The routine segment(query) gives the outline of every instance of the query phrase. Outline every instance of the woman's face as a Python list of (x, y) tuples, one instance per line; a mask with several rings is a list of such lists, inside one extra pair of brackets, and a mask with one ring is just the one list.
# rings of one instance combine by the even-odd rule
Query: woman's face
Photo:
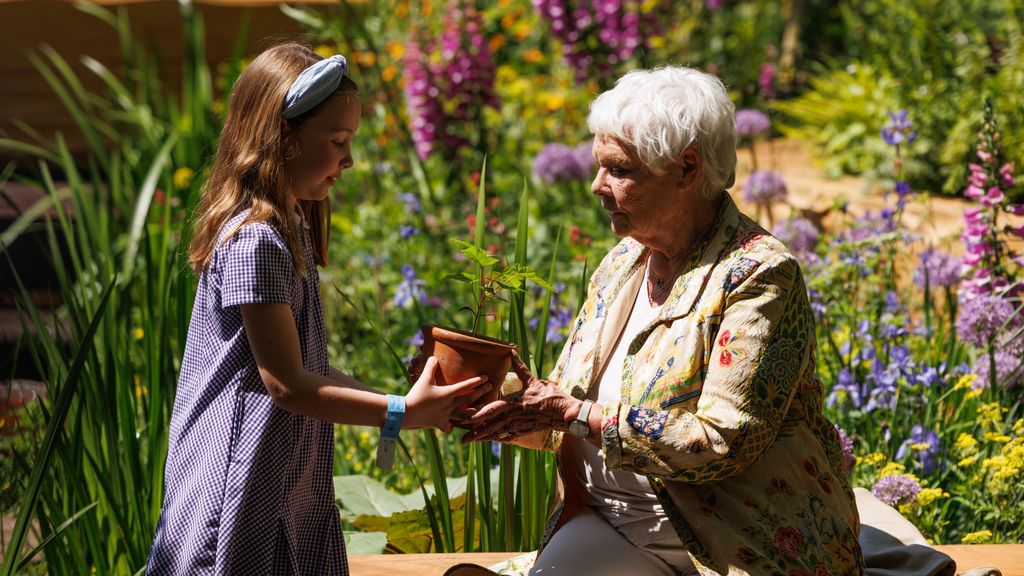
[(591, 188), (611, 217), (611, 226), (614, 234), (619, 237), (630, 236), (642, 243), (647, 244), (646, 240), (664, 236), (678, 220), (683, 202), (681, 194), (681, 174), (672, 168), (664, 175), (656, 175), (642, 163), (631, 148), (610, 137), (598, 134), (595, 138), (592, 150), (598, 166), (598, 171)]
[(286, 159), (284, 169), (289, 182), (289, 193), (292, 201), (297, 200), (321, 201), (326, 198), (331, 187), (344, 171), (352, 166), (351, 141), (359, 126), (361, 114), (359, 98), (354, 94), (342, 93), (329, 98), (314, 114), (297, 128), (285, 128), (286, 135), (295, 143), (289, 147), (294, 155)]

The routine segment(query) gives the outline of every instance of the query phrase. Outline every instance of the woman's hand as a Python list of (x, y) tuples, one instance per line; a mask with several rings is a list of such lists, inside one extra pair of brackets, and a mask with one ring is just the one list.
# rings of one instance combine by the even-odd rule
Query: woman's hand
[(463, 443), (489, 440), (508, 441), (516, 437), (538, 431), (557, 430), (566, 431), (569, 423), (579, 412), (582, 402), (565, 393), (554, 383), (540, 379), (531, 373), (516, 351), (512, 351), (512, 367), (524, 386), (521, 393), (496, 400), (479, 409), (470, 419), (472, 428), (462, 439)]
[(447, 433), (452, 431), (452, 420), (466, 405), (471, 405), (493, 388), (493, 384), (487, 382), (486, 377), (480, 376), (449, 385), (439, 386), (434, 383), (434, 374), (437, 367), (437, 359), (429, 356), (423, 364), (421, 373), (412, 388), (406, 396), (406, 413), (402, 428), (409, 429), (435, 427)]

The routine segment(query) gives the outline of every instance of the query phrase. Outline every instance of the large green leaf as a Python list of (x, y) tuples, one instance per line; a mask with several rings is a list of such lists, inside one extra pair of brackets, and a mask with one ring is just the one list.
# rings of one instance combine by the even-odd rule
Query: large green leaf
[[(412, 508), (400, 495), (390, 491), (381, 483), (369, 477), (360, 475), (334, 477), (335, 498), (339, 503), (345, 515), (351, 518), (362, 515), (381, 516), (389, 516), (393, 514), (406, 511)], [(420, 498), (420, 504), (417, 508), (422, 507), (422, 498)]]
[(346, 531), (344, 534), (346, 550), (348, 554), (378, 554), (383, 553), (387, 545), (388, 537), (386, 532), (362, 532)]

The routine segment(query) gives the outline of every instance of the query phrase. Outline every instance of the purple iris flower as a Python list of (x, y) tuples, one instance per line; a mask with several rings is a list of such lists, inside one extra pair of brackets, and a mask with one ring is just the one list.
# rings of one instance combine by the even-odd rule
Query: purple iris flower
[(889, 111), (890, 121), (881, 131), (883, 139), (889, 144), (893, 146), (898, 146), (904, 143), (909, 144), (916, 138), (917, 132), (913, 130), (913, 123), (908, 119), (907, 110), (900, 110), (895, 113)]
[[(911, 436), (902, 442), (896, 453), (896, 460), (902, 459), (910, 453), (914, 456), (917, 463), (924, 475), (930, 475), (937, 469), (940, 446), (940, 440), (936, 431), (924, 428), (921, 424), (916, 424), (911, 431)], [(927, 444), (928, 448), (920, 449), (912, 449), (913, 445)]]
[(419, 230), (416, 227), (408, 225), (400, 225), (400, 236), (402, 240), (406, 240), (414, 236), (419, 234)]
[(423, 287), (427, 283), (423, 280), (418, 278), (414, 268), (408, 264), (403, 264), (401, 268), (403, 279), (397, 288), (394, 298), (394, 305), (401, 307), (406, 307), (410, 305), (414, 302), (423, 302), (426, 298), (426, 294)]

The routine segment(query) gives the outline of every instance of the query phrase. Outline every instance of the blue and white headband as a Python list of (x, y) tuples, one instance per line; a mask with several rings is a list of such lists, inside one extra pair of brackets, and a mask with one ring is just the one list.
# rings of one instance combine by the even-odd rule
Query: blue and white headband
[(322, 102), (330, 95), (336, 91), (348, 68), (346, 59), (340, 55), (335, 55), (319, 61), (306, 68), (296, 79), (289, 89), (283, 104), (282, 114), (285, 119), (292, 119), (310, 110)]

